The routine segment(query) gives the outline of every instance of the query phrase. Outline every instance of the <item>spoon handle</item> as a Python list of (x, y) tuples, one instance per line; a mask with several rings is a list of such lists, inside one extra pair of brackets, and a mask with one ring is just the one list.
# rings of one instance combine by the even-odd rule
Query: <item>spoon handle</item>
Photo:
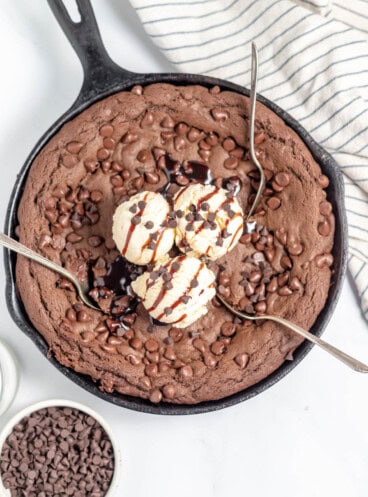
[(368, 366), (344, 352), (314, 335), (308, 331), (293, 323), (280, 317), (266, 315), (268, 316), (261, 316), (254, 319), (268, 319), (283, 325), (317, 345), (330, 354), (336, 358), (341, 361), (354, 370), (358, 372), (367, 373), (368, 371)]
[(22, 244), (15, 240), (0, 232), (0, 245), (1, 245), (42, 265), (60, 274), (66, 278), (70, 280), (78, 287), (79, 282), (73, 274), (58, 264), (57, 264), (46, 258)]
[(260, 320), (270, 320), (280, 324), (293, 331), (310, 341), (354, 370), (363, 373), (368, 373), (368, 365), (365, 364), (356, 359), (306, 330), (295, 324), (281, 317), (269, 315), (255, 316), (251, 316), (235, 309), (224, 299), (217, 293), (217, 297), (222, 304), (231, 312), (235, 315), (241, 318), (253, 321)]

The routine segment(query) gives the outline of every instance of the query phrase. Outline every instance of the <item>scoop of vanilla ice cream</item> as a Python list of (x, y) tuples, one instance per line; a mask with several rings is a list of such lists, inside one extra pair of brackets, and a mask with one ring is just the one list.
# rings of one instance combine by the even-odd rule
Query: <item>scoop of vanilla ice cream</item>
[(215, 295), (215, 274), (207, 268), (206, 264), (195, 258), (183, 255), (174, 258), (163, 264), (159, 264), (150, 272), (145, 272), (132, 283), (132, 288), (141, 300), (148, 313), (155, 319), (163, 323), (172, 324), (179, 328), (185, 328), (207, 313), (207, 304)]
[(174, 199), (174, 207), (177, 218), (176, 243), (182, 252), (199, 257), (203, 255), (212, 260), (218, 259), (233, 249), (243, 232), (243, 212), (235, 196), (230, 192), (222, 188), (218, 188), (212, 185), (192, 184), (178, 191)]
[(144, 191), (133, 196), (128, 200), (119, 205), (114, 214), (112, 231), (114, 241), (124, 257), (131, 262), (140, 265), (144, 265), (155, 262), (165, 256), (170, 250), (174, 242), (176, 221), (170, 217), (170, 207), (168, 203), (162, 195), (158, 193)]

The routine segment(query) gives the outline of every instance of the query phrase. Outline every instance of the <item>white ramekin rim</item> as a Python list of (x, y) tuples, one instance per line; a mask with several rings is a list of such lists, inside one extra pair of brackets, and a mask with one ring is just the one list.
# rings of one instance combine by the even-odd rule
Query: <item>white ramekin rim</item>
[[(64, 399), (51, 399), (38, 402), (25, 407), (13, 416), (0, 431), (0, 455), (4, 444), (4, 443), (9, 434), (13, 431), (14, 426), (25, 417), (38, 410), (50, 407), (68, 407), (77, 409), (87, 414), (96, 419), (96, 420), (106, 432), (112, 444), (114, 455), (114, 472), (108, 489), (104, 497), (112, 497), (117, 495), (116, 491), (119, 487), (122, 468), (122, 462), (120, 450), (118, 444), (108, 423), (100, 414), (90, 407), (75, 401)], [(4, 488), (1, 477), (0, 475), (0, 495), (6, 497), (11, 497), (10, 491)]]
[(16, 392), (18, 388), (18, 375), (17, 362), (14, 354), (7, 344), (0, 340), (0, 416), (2, 416), (10, 407), (15, 397)]

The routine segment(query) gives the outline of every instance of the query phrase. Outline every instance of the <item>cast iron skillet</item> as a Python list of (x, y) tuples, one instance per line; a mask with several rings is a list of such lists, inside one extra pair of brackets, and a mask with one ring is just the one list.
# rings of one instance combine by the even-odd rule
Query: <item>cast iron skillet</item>
[[(157, 82), (165, 82), (177, 85), (199, 84), (209, 87), (217, 84), (224, 90), (231, 90), (249, 97), (249, 90), (235, 84), (223, 80), (199, 75), (167, 73), (159, 74), (136, 74), (122, 68), (111, 60), (102, 42), (90, 0), (76, 0), (82, 20), (75, 24), (69, 16), (62, 0), (48, 0), (51, 9), (79, 57), (84, 70), (84, 81), (80, 92), (75, 102), (68, 111), (53, 124), (35, 146), (18, 175), (9, 203), (4, 233), (14, 237), (17, 224), (17, 209), (28, 173), (34, 159), (50, 139), (67, 122), (93, 103), (116, 92), (129, 89), (135, 85), (145, 85)], [(344, 207), (344, 193), (342, 176), (337, 165), (330, 155), (316, 143), (306, 131), (289, 115), (272, 102), (259, 95), (259, 100), (282, 118), (303, 140), (324, 172), (331, 181), (327, 191), (328, 199), (332, 203), (336, 221), (333, 255), (334, 255), (333, 277), (327, 301), (311, 331), (320, 337), (331, 316), (340, 293), (346, 267), (347, 255), (347, 225)], [(63, 366), (52, 357), (48, 360), (66, 376), (83, 388), (93, 394), (116, 405), (143, 412), (159, 414), (192, 414), (212, 411), (233, 405), (250, 398), (270, 387), (293, 369), (306, 355), (312, 349), (312, 343), (305, 342), (296, 350), (293, 362), (286, 361), (273, 373), (259, 383), (231, 396), (220, 400), (204, 402), (193, 406), (164, 403), (155, 405), (146, 400), (115, 393), (110, 394), (101, 392), (96, 384), (89, 378)], [(5, 265), (7, 282), (6, 291), (7, 306), (13, 319), (18, 326), (36, 345), (46, 357), (48, 353), (48, 346), (29, 320), (16, 289), (15, 274), (16, 255), (5, 250)]]

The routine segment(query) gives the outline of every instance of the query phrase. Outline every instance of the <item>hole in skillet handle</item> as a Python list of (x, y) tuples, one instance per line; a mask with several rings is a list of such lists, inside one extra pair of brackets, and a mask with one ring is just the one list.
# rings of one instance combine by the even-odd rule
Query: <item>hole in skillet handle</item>
[(68, 12), (69, 16), (74, 23), (79, 23), (81, 20), (81, 15), (78, 7), (75, 0), (63, 0), (63, 1)]

